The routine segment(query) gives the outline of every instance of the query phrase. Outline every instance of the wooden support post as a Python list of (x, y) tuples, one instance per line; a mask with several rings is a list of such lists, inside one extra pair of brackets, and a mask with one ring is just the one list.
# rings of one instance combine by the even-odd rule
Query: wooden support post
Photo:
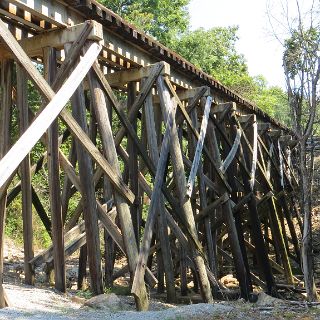
[[(105, 262), (105, 277), (104, 281), (107, 288), (113, 287), (113, 277), (115, 257), (116, 253), (115, 250), (116, 248), (115, 243), (111, 235), (105, 227), (104, 230), (104, 246), (105, 250), (104, 254)], [(105, 204), (108, 200), (113, 202), (113, 188), (111, 183), (106, 175), (104, 175), (103, 180), (103, 191)], [(112, 108), (109, 102), (106, 106), (110, 122), (112, 119)], [(95, 109), (93, 103), (91, 105), (93, 110), (92, 111), (95, 115)], [(115, 224), (116, 217), (115, 215), (111, 219)]]
[[(200, 138), (196, 144), (195, 137), (191, 135), (191, 139), (189, 143), (194, 151), (194, 157), (191, 169), (187, 186), (188, 186), (188, 190), (187, 195), (191, 195), (192, 189), (192, 185), (194, 185), (189, 182), (193, 180), (192, 177), (193, 168), (197, 167), (196, 171), (198, 174), (198, 186), (199, 191), (200, 203), (201, 210), (205, 210), (207, 207), (207, 198), (206, 187), (204, 179), (203, 169), (203, 165), (200, 161), (203, 146), (207, 130), (209, 114), (211, 108), (212, 100), (211, 95), (206, 98), (202, 98), (200, 101), (200, 106), (203, 110), (203, 115), (201, 127), (200, 132)], [(211, 221), (210, 217), (206, 217), (204, 220), (205, 233), (206, 237), (206, 245), (208, 256), (208, 263), (210, 270), (215, 271), (215, 262), (214, 246), (211, 229)], [(198, 128), (198, 116), (197, 109), (195, 109), (191, 112), (191, 116), (192, 123), (195, 128)], [(200, 146), (201, 151), (198, 150)]]
[[(24, 260), (25, 284), (34, 285), (34, 274), (30, 266), (29, 261), (34, 257), (33, 246), (33, 239), (32, 216), (32, 192), (31, 183), (30, 160), (30, 156), (28, 153), (21, 164), (21, 173), (22, 195), (22, 205), (23, 227), (24, 251)], [(19, 111), (20, 134), (22, 135), (28, 127), (28, 111), (27, 82), (27, 78), (25, 73), (21, 66), (17, 65), (17, 104)]]
[[(170, 104), (168, 107), (168, 114), (166, 124), (166, 130), (162, 145), (155, 178), (154, 183), (154, 189), (152, 195), (150, 204), (142, 242), (135, 274), (132, 289), (132, 293), (135, 295), (140, 295), (139, 290), (140, 291), (143, 284), (143, 279), (146, 265), (151, 243), (153, 232), (153, 227), (155, 223), (156, 219), (156, 210), (159, 205), (161, 194), (161, 188), (163, 184), (164, 180), (164, 176), (167, 164), (167, 161), (171, 136), (171, 132), (175, 117), (176, 109), (176, 105)], [(145, 302), (144, 308), (148, 307), (149, 302), (147, 299)], [(160, 89), (160, 95), (162, 92)]]
[[(1, 87), (2, 91), (0, 105), (0, 159), (3, 157), (9, 148), (10, 140), (10, 125), (11, 115), (12, 93), (12, 71), (13, 65), (12, 61), (6, 60), (1, 60)], [(4, 252), (3, 254), (4, 246), (4, 233), (6, 213), (6, 190), (5, 193), (0, 199), (0, 308), (8, 307), (8, 302), (6, 299), (6, 295), (3, 288), (3, 264)]]
[[(176, 124), (174, 120), (172, 127), (170, 145), (170, 152), (173, 165), (173, 169), (179, 194), (179, 201), (181, 205), (183, 215), (190, 233), (195, 239), (198, 239), (195, 223), (190, 200), (185, 198), (187, 189), (185, 173), (181, 149), (178, 136)], [(194, 247), (193, 243), (191, 243), (193, 254), (193, 258), (198, 272), (202, 298), (207, 302), (212, 302), (213, 300), (211, 289), (208, 277), (203, 258)], [(168, 101), (170, 98), (169, 92), (164, 83), (162, 77), (159, 77), (157, 83), (158, 90), (161, 92), (160, 97), (162, 111), (164, 119), (169, 119), (169, 110), (170, 112)]]
[[(58, 154), (59, 144), (58, 120), (55, 120), (52, 124), (48, 131), (48, 172), (49, 182), (50, 202), (52, 226), (53, 255), (54, 259), (54, 266), (55, 288), (64, 293), (66, 289), (65, 270), (64, 246), (63, 227), (63, 223), (61, 203), (60, 181), (59, 176), (59, 158)], [(43, 49), (44, 63), (44, 70), (45, 78), (49, 84), (52, 84), (55, 78), (57, 65), (56, 58), (56, 51), (52, 48), (48, 47)]]
[(87, 245), (85, 244), (80, 248), (79, 263), (78, 270), (77, 289), (80, 290), (84, 290), (85, 288), (85, 280), (87, 272), (86, 270), (87, 264)]
[[(129, 135), (128, 137), (127, 148), (130, 159), (129, 164), (129, 184), (131, 190), (135, 196), (134, 202), (130, 205), (130, 209), (134, 230), (138, 248), (139, 247), (140, 231), (140, 223), (141, 225), (140, 216), (140, 203), (139, 194), (138, 171), (138, 154), (133, 142)], [(127, 103), (128, 111), (129, 113), (131, 108), (136, 96), (136, 82), (129, 82), (128, 84)], [(134, 118), (131, 122), (133, 128), (136, 133), (137, 131), (137, 118)]]
[[(77, 157), (79, 165), (79, 171), (82, 188), (82, 192), (84, 211), (83, 209), (86, 229), (86, 233), (88, 252), (88, 258), (92, 292), (97, 295), (103, 293), (103, 287), (101, 265), (101, 258), (97, 211), (95, 196), (95, 190), (93, 180), (93, 173), (92, 162), (88, 153), (84, 149), (82, 145), (77, 141), (76, 143)], [(85, 105), (83, 88), (81, 84), (80, 85), (71, 98), (72, 111), (75, 118), (79, 125), (85, 133), (87, 133), (86, 110)], [(71, 45), (68, 44), (64, 47), (67, 53), (70, 49)]]
[[(230, 244), (237, 277), (239, 281), (241, 293), (242, 297), (248, 300), (250, 293), (250, 284), (246, 270), (243, 258), (241, 249), (238, 238), (237, 231), (234, 219), (230, 200), (229, 200), (222, 204), (222, 211), (225, 212), (225, 221), (227, 225)], [(219, 147), (216, 133), (215, 128), (212, 123), (209, 123), (208, 131), (209, 140), (208, 138), (209, 149), (215, 157), (216, 166), (221, 167), (222, 162), (221, 160)], [(227, 190), (222, 184), (219, 186), (220, 190), (220, 194), (225, 194)]]
[[(161, 252), (163, 265), (165, 273), (166, 286), (167, 294), (167, 298), (168, 302), (175, 302), (176, 298), (174, 279), (173, 263), (172, 260), (168, 230), (167, 222), (164, 214), (165, 207), (163, 195), (160, 195), (158, 210), (159, 210), (158, 218), (157, 223), (161, 248)], [(155, 167), (157, 167), (159, 161), (159, 157), (158, 142), (157, 133), (155, 125), (153, 108), (152, 99), (152, 95), (153, 94), (149, 93), (146, 99), (144, 108), (145, 114), (147, 136), (150, 155), (151, 158)], [(138, 181), (138, 173), (137, 175), (137, 183)]]
[[(253, 196), (248, 203), (250, 220), (252, 225), (252, 229), (251, 229), (253, 241), (256, 248), (256, 254), (260, 270), (265, 280), (267, 286), (267, 290), (269, 294), (273, 295), (277, 295), (277, 292), (271, 268), (269, 263), (267, 251), (265, 246), (261, 229), (261, 225), (260, 220), (258, 214), (256, 200)], [(244, 152), (248, 154), (251, 152), (252, 154), (252, 148), (250, 149), (249, 143), (245, 139), (244, 150), (241, 143), (239, 153), (239, 158), (243, 160), (244, 166), (240, 168), (242, 179), (246, 193), (250, 193), (252, 190), (252, 186), (250, 183), (250, 173), (248, 176), (248, 170), (244, 168), (246, 168), (244, 159)], [(233, 130), (236, 130), (236, 128), (241, 128), (240, 122), (235, 121), (232, 125)], [(232, 120), (236, 120), (234, 115)], [(245, 137), (244, 132), (241, 136)]]
[(188, 292), (187, 281), (187, 265), (186, 260), (187, 258), (186, 253), (182, 245), (180, 243), (179, 247), (180, 261), (180, 280), (181, 296), (187, 296)]
[[(118, 175), (120, 175), (120, 167), (118, 161), (116, 150), (111, 127), (107, 109), (107, 103), (109, 103), (105, 98), (104, 93), (94, 73), (90, 72), (88, 76), (90, 88), (92, 96), (92, 101), (98, 123), (103, 145), (104, 153)], [(128, 260), (129, 267), (132, 279), (137, 264), (138, 250), (131, 217), (129, 207), (125, 200), (121, 195), (114, 191), (114, 198), (119, 216), (122, 231), (124, 239), (125, 248)], [(136, 305), (139, 310), (145, 310), (146, 308), (147, 295), (144, 283), (139, 289), (139, 293), (136, 297)]]
[[(242, 217), (237, 211), (234, 215), (235, 224), (237, 231), (237, 233), (239, 244), (241, 250), (245, 268), (247, 274), (248, 284), (250, 291), (252, 291), (252, 287), (249, 264), (246, 250), (244, 242), (244, 232), (242, 224)], [(231, 197), (234, 203), (238, 203), (238, 190), (235, 179), (239, 174), (236, 161), (232, 159), (229, 163), (228, 166), (230, 165), (226, 173), (228, 177), (228, 181), (232, 188)], [(227, 160), (234, 151), (233, 158), (234, 158), (238, 151), (241, 140), (241, 129), (233, 130), (231, 129), (230, 135), (234, 141), (234, 145), (230, 148), (228, 148), (228, 145), (225, 140), (222, 139), (223, 151)], [(226, 136), (226, 131), (225, 126), (221, 125), (223, 131)], [(225, 122), (227, 120), (229, 113), (225, 115)], [(231, 109), (235, 110), (236, 108), (235, 104), (230, 104), (234, 106)], [(222, 123), (222, 119), (218, 117), (219, 122)], [(229, 161), (225, 160), (225, 165)]]
[[(72, 185), (67, 175), (64, 178), (63, 186), (61, 196), (61, 203), (62, 211), (63, 223), (65, 223), (68, 211), (69, 200), (72, 195), (72, 191), (71, 189)], [(76, 164), (76, 152), (75, 141), (72, 137), (71, 149), (70, 147), (69, 156), (69, 160), (74, 167)]]

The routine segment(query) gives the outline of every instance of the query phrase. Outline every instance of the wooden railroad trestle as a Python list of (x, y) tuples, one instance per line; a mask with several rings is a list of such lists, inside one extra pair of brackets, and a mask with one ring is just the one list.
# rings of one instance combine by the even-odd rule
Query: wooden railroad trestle
[[(238, 279), (241, 298), (249, 299), (255, 285), (276, 296), (280, 287), (295, 289), (300, 283), (291, 270), (300, 266), (300, 250), (295, 225), (302, 226), (295, 193), (299, 188), (290, 155), (295, 145), (288, 129), (150, 38), (135, 30), (106, 9), (92, 1), (41, 1), (1, 1), (0, 14), (1, 101), (0, 107), (0, 307), (7, 305), (6, 296), (2, 287), (4, 226), (6, 207), (22, 192), (22, 209), (26, 283), (34, 284), (35, 267), (45, 263), (48, 270), (54, 270), (55, 288), (66, 291), (65, 259), (80, 248), (78, 286), (82, 286), (88, 261), (91, 287), (94, 294), (103, 293), (104, 286), (111, 286), (115, 279), (129, 272), (137, 310), (148, 309), (148, 290), (156, 286), (159, 293), (166, 292), (168, 301), (175, 301), (179, 285), (181, 295), (187, 295), (189, 280), (193, 279), (194, 290), (199, 291), (204, 302), (212, 302), (214, 298), (231, 292), (219, 280), (230, 267)], [(52, 238), (52, 247), (37, 256), (33, 254), (32, 205)], [(32, 178), (42, 168), (48, 172), (50, 212), (46, 212), (32, 183)], [(31, 80), (41, 96), (43, 104), (35, 114), (28, 105), (27, 79)], [(127, 257), (127, 266), (114, 272), (114, 247), (119, 248)], [(10, 131), (13, 107), (18, 111), (20, 137), (15, 139)], [(29, 153), (39, 140), (46, 149), (42, 157), (31, 162)], [(67, 207), (74, 192), (81, 193), (81, 199), (72, 213)], [(101, 259), (99, 231), (103, 227), (105, 254)], [(43, 76), (37, 69), (32, 60), (43, 66)]]

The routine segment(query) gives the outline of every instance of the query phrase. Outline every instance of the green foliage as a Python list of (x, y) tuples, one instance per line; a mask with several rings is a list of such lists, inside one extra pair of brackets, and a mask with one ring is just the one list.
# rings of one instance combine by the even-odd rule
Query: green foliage
[(237, 33), (238, 27), (234, 26), (225, 28), (221, 27), (213, 28), (208, 30), (200, 29), (194, 31), (190, 31), (182, 36), (175, 44), (175, 50), (196, 66), (212, 76), (245, 98), (251, 101), (266, 112), (289, 125), (288, 112), (288, 105), (285, 92), (279, 87), (269, 87), (264, 77), (260, 75), (255, 77), (249, 76), (247, 65), (243, 55), (238, 53), (235, 46), (238, 39)]
[(319, 54), (320, 32), (317, 28), (311, 27), (306, 30), (294, 30), (290, 38), (286, 40), (284, 46), (285, 50), (283, 58), (284, 66), (287, 72), (290, 79), (294, 79), (298, 74), (302, 72), (315, 73)]
[(299, 136), (311, 134), (313, 130), (320, 130), (313, 125), (319, 123), (319, 89), (320, 63), (320, 33), (319, 28), (310, 27), (305, 29), (302, 24), (296, 29), (291, 31), (291, 35), (284, 43), (283, 63), (285, 71), (289, 96), (289, 100), (292, 117), (292, 125)]
[[(23, 230), (22, 209), (21, 194), (10, 204), (7, 209), (5, 229), (5, 234), (17, 244), (23, 244)], [(35, 211), (33, 211), (33, 240), (35, 248), (47, 248), (51, 243), (51, 239), (41, 221), (39, 217)]]
[(248, 73), (247, 72), (247, 67), (243, 55), (237, 53), (235, 46), (237, 39), (238, 39), (237, 34), (238, 27), (235, 26), (231, 27), (218, 27), (207, 30), (202, 29), (198, 29), (194, 31), (190, 31), (185, 34), (178, 40), (174, 46), (174, 49), (189, 61), (206, 72), (227, 85), (229, 84), (231, 76), (236, 76)]
[(188, 0), (118, 0), (100, 0), (99, 2), (117, 13), (122, 17), (147, 33), (158, 39), (162, 43), (169, 46), (173, 44), (177, 36), (187, 30), (188, 26), (188, 19), (189, 17), (187, 7), (190, 1)]
[(245, 98), (250, 100), (263, 110), (271, 115), (288, 124), (288, 104), (285, 98), (285, 93), (278, 87), (273, 87), (269, 88), (265, 80), (262, 76), (255, 77), (249, 76), (248, 69), (244, 56), (237, 51), (236, 47), (238, 26), (222, 27), (216, 27), (208, 30), (198, 29), (193, 31), (189, 30), (187, 6), (190, 0), (100, 0), (100, 2), (127, 20), (151, 35), (155, 37), (164, 44), (167, 45), (203, 71), (211, 75), (216, 79)]

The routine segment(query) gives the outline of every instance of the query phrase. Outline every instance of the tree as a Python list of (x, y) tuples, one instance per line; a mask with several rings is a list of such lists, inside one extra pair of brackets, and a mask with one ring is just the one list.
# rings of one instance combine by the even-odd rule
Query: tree
[(193, 31), (189, 31), (181, 36), (174, 45), (173, 49), (175, 50), (193, 64), (225, 84), (230, 85), (230, 75), (235, 76), (241, 76), (244, 74), (248, 74), (247, 66), (243, 55), (239, 54), (236, 50), (235, 45), (238, 38), (237, 34), (238, 28), (236, 25), (231, 27), (217, 27), (206, 30), (201, 28)]
[(179, 34), (181, 34), (186, 31), (189, 25), (188, 22), (189, 18), (187, 6), (191, 0), (112, 0), (100, 0), (99, 2), (112, 10), (128, 21), (132, 23), (137, 27), (141, 29), (145, 32), (151, 35), (165, 45), (171, 46)]
[[(307, 142), (314, 130), (315, 121), (319, 104), (320, 51), (319, 48), (320, 42), (319, 15), (320, 3), (313, 1), (307, 1), (304, 3), (295, 0), (294, 5), (286, 0), (280, 3), (284, 10), (282, 20), (275, 17), (269, 13), (271, 23), (274, 31), (279, 24), (286, 29), (287, 38), (282, 42), (284, 47), (283, 64), (286, 80), (292, 127), (299, 142), (298, 146), (299, 150), (298, 169), (300, 177), (300, 209), (304, 219), (304, 225), (302, 239), (302, 264), (308, 301), (314, 301), (318, 300), (314, 279), (313, 262), (312, 237), (312, 174), (313, 168), (312, 161), (307, 161)], [(275, 33), (276, 37), (281, 41), (279, 33)], [(310, 6), (306, 7), (307, 2)]]
[(302, 254), (305, 285), (307, 292), (307, 296), (310, 301), (318, 301), (313, 272), (312, 227), (311, 219), (312, 211), (312, 183), (311, 179), (313, 167), (307, 165), (307, 155), (306, 148), (308, 138), (312, 135), (316, 114), (317, 107), (319, 96), (317, 96), (319, 87), (320, 65), (319, 45), (320, 43), (320, 32), (311, 26), (306, 29), (300, 21), (298, 28), (293, 31), (292, 35), (285, 43), (285, 50), (283, 59), (284, 63), (284, 68), (288, 90), (288, 95), (292, 121), (292, 125), (299, 141), (299, 151), (300, 157), (299, 162), (299, 166), (301, 178), (301, 192), (300, 196), (301, 208), (304, 218), (304, 226), (302, 242)]
[(288, 117), (286, 116), (288, 111), (288, 105), (284, 91), (279, 87), (269, 87), (264, 77), (260, 75), (255, 77), (249, 75), (247, 64), (243, 55), (238, 53), (236, 49), (237, 34), (238, 28), (236, 25), (231, 27), (218, 27), (207, 30), (202, 29), (198, 29), (194, 31), (189, 31), (181, 36), (174, 45), (175, 50), (193, 64), (219, 81), (245, 98), (251, 101), (263, 110), (272, 116), (276, 116), (288, 124)]

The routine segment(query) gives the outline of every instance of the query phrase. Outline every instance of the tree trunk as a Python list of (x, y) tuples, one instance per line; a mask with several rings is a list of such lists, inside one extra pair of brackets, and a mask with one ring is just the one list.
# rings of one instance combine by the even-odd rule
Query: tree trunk
[(306, 141), (302, 140), (300, 143), (300, 167), (302, 187), (301, 190), (302, 192), (301, 197), (303, 205), (303, 209), (304, 223), (303, 227), (302, 248), (302, 265), (307, 296), (307, 301), (318, 301), (318, 297), (314, 280), (313, 250), (312, 245), (312, 223), (311, 218), (312, 214), (311, 203), (311, 185), (306, 164)]

